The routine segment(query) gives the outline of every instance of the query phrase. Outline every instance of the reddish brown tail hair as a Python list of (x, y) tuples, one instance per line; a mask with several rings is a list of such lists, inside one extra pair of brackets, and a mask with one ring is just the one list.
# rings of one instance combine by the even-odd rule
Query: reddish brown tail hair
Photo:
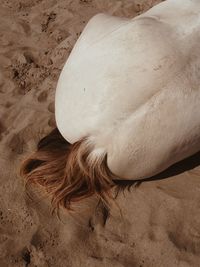
[(37, 151), (28, 157), (22, 164), (20, 169), (20, 173), (27, 183), (36, 184), (44, 188), (47, 193), (51, 196), (53, 208), (57, 210), (61, 206), (72, 211), (71, 204), (93, 195), (94, 194), (98, 195), (107, 207), (109, 207), (109, 201), (113, 198), (110, 189), (114, 186), (113, 175), (109, 170), (106, 163), (106, 155), (99, 157), (91, 157), (92, 147), (88, 143), (86, 138), (79, 141), (73, 144), (68, 143), (61, 135), (57, 128), (56, 128), (39, 142), (37, 147)]

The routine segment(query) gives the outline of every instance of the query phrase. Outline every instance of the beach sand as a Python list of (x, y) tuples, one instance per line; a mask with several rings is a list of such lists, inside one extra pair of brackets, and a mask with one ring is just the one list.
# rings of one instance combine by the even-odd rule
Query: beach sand
[[(141, 13), (160, 1), (140, 0), (135, 1), (97, 0), (2, 0), (0, 12), (0, 149), (0, 254), (0, 267), (86, 267), (195, 267), (200, 266), (200, 167), (193, 165), (188, 170), (165, 179), (142, 183), (139, 187), (120, 193), (116, 200), (121, 210), (114, 208), (105, 223), (105, 214), (101, 205), (97, 206), (97, 199), (93, 198), (87, 200), (77, 206), (77, 212), (70, 217), (66, 212), (61, 212), (61, 221), (50, 213), (50, 201), (45, 196), (34, 190), (25, 190), (23, 181), (18, 174), (19, 165), (22, 159), (36, 148), (37, 141), (55, 127), (54, 110), (54, 97), (56, 85), (62, 67), (74, 44), (88, 20), (97, 13), (104, 12), (120, 16), (133, 17)], [(27, 194), (31, 194), (31, 199)]]

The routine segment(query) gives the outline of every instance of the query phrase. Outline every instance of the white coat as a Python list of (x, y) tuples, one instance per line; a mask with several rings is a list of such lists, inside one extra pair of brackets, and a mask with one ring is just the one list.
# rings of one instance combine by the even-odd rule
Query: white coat
[(147, 12), (133, 19), (126, 19), (99, 14), (92, 18), (87, 25), (76, 43), (62, 71), (57, 85), (55, 107), (57, 126), (61, 133), (70, 143), (74, 143), (86, 136), (94, 146), (94, 156), (107, 153), (107, 164), (110, 170), (119, 177), (126, 179), (140, 179), (149, 177), (162, 171), (171, 165), (199, 151), (200, 147), (200, 0), (168, 0), (154, 7)]

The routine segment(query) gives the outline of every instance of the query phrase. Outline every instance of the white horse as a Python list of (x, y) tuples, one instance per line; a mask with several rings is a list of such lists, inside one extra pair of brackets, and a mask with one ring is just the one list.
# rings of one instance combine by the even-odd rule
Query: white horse
[[(24, 163), (22, 173), (28, 181), (38, 183), (46, 188), (51, 194), (56, 205), (62, 205), (69, 209), (71, 202), (76, 201), (96, 193), (105, 201), (113, 184), (113, 179), (124, 179), (137, 180), (150, 177), (162, 171), (171, 165), (187, 157), (192, 155), (200, 150), (200, 0), (167, 0), (134, 19), (127, 19), (100, 14), (93, 17), (86, 26), (74, 47), (61, 73), (56, 90), (55, 109), (57, 126), (63, 137), (54, 131), (50, 143), (47, 136), (39, 145), (39, 150)], [(69, 142), (64, 151), (59, 154), (59, 147), (64, 146), (64, 138)], [(60, 140), (60, 144), (54, 152), (56, 138)], [(51, 158), (45, 157), (50, 152)], [(40, 155), (43, 148), (43, 157)], [(45, 148), (46, 144), (51, 146)], [(62, 170), (58, 171), (57, 166)]]

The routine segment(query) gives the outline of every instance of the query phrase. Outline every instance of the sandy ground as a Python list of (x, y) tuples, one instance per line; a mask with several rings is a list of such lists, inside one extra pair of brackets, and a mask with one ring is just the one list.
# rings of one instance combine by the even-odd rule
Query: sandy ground
[(13, 267), (32, 266), (43, 267), (105, 267), (189, 267), (200, 266), (200, 167), (193, 167), (189, 170), (167, 179), (151, 181), (118, 196), (117, 201), (121, 208), (123, 217), (118, 211), (114, 209), (104, 226), (104, 217), (101, 206), (94, 208), (95, 199), (80, 204), (78, 213), (71, 217), (66, 214), (62, 214), (62, 221), (51, 215), (49, 201), (39, 194), (31, 192), (33, 199), (28, 198), (22, 180), (17, 173), (20, 162), (24, 156), (34, 149), (38, 140), (51, 130), (55, 126), (54, 113), (54, 96), (57, 80), (62, 67), (74, 44), (87, 21), (95, 14), (101, 12), (129, 17), (135, 16), (146, 10), (159, 1), (143, 0), (139, 1), (93, 0), (1, 0), (0, 19), (0, 148), (0, 243), (0, 267)]

